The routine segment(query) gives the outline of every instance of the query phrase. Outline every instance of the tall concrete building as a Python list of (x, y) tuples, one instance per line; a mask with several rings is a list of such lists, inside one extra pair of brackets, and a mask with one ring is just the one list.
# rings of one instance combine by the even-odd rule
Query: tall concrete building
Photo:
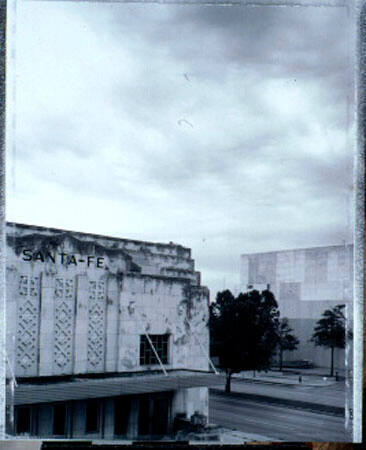
[[(262, 290), (268, 288), (274, 293), (280, 309), (281, 317), (287, 317), (294, 332), (300, 340), (300, 344), (297, 350), (290, 352), (285, 352), (284, 359), (288, 361), (301, 360), (308, 360), (320, 367), (330, 367), (330, 351), (322, 347), (315, 347), (313, 343), (309, 341), (313, 333), (314, 327), (324, 311), (340, 304), (345, 304), (348, 318), (352, 323), (353, 285), (353, 244), (331, 246), (248, 254), (242, 254), (241, 259), (241, 290), (255, 289)], [(337, 368), (345, 368), (345, 351), (337, 349), (335, 355), (335, 363)]]
[(209, 331), (208, 326), (208, 289), (200, 285), (200, 275), (195, 269), (190, 250), (174, 243), (162, 244), (122, 239), (69, 231), (7, 223), (7, 277), (6, 326), (8, 364), (7, 371), (8, 384), (7, 399), (9, 434), (49, 437), (124, 439), (153, 438), (172, 435), (175, 417), (208, 416), (208, 385), (219, 382), (208, 370)]

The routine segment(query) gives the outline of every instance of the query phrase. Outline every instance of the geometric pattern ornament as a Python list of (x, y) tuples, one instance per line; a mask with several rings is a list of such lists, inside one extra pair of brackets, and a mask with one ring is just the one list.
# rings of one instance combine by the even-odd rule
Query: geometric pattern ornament
[(104, 370), (105, 342), (105, 310), (106, 288), (104, 280), (100, 280), (96, 281), (89, 281), (88, 288), (88, 332), (87, 355), (88, 372), (98, 372)]
[(39, 277), (33, 277), (25, 275), (21, 275), (19, 279), (18, 289), (19, 299), (17, 315), (16, 350), (16, 372), (19, 376), (26, 375), (36, 375), (38, 363), (38, 334), (39, 312), (39, 293), (40, 289), (39, 284)]
[(53, 352), (54, 372), (58, 374), (68, 373), (72, 373), (73, 349), (73, 336), (74, 314), (74, 280), (70, 278), (56, 278), (55, 282), (54, 309), (54, 345)]

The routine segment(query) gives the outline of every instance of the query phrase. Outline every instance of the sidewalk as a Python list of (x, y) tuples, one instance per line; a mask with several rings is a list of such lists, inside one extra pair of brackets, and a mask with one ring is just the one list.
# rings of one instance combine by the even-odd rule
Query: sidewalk
[(244, 371), (238, 374), (233, 375), (233, 379), (241, 379), (246, 381), (276, 383), (288, 385), (297, 385), (317, 387), (318, 386), (329, 386), (338, 382), (332, 377), (324, 376), (324, 369), (302, 369), (304, 370), (288, 371), (288, 370), (280, 372), (278, 371), (256, 372), (255, 376), (253, 376), (253, 371)]
[[(252, 397), (264, 401), (265, 399), (276, 402), (283, 401), (284, 403), (299, 402), (306, 404), (312, 404), (320, 406), (323, 405), (328, 409), (339, 411), (345, 407), (345, 385), (344, 381), (324, 380), (319, 376), (317, 380), (309, 376), (301, 383), (298, 382), (298, 376), (289, 377), (278, 375), (272, 377), (270, 373), (254, 378), (247, 373), (242, 377), (232, 378), (231, 389), (233, 395)], [(224, 386), (218, 384), (215, 389), (211, 388), (211, 392), (224, 393)]]
[(212, 435), (217, 439), (208, 438), (204, 434), (200, 436), (198, 434), (195, 439), (194, 437), (188, 440), (192, 444), (197, 444), (198, 440), (200, 444), (233, 444), (231, 445), (240, 444), (244, 444), (248, 442), (281, 442), (279, 439), (273, 438), (267, 436), (239, 431), (240, 430), (230, 429), (219, 426), (216, 431), (216, 436)]
[[(311, 368), (306, 368), (302, 369), (292, 368), (284, 368), (283, 371), (285, 373), (296, 373), (300, 372), (310, 376), (320, 376), (330, 378), (329, 373), (330, 369), (329, 368), (319, 367), (315, 367)], [(339, 377), (344, 379), (345, 378), (345, 374), (346, 372), (344, 368), (342, 369), (336, 368), (334, 369), (334, 373), (335, 375), (337, 371)], [(273, 372), (278, 372), (278, 369), (271, 368)]]
[(241, 444), (249, 442), (281, 442), (281, 440), (275, 438), (249, 433), (244, 432), (237, 430), (222, 429), (221, 434), (221, 443), (228, 444)]
[(178, 433), (176, 437), (178, 443), (183, 440), (188, 441), (193, 444), (197, 444), (198, 441), (201, 444), (243, 444), (247, 442), (267, 442), (280, 441), (277, 439), (266, 436), (252, 433), (240, 431), (241, 430), (232, 429), (210, 423), (204, 430), (186, 433), (184, 431)]

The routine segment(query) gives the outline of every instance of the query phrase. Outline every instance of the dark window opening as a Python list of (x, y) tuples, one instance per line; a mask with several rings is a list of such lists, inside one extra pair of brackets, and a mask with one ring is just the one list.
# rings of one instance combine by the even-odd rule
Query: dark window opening
[(130, 414), (131, 408), (131, 399), (127, 397), (123, 397), (121, 398), (116, 398), (114, 405), (114, 431), (115, 435), (126, 435), (127, 433)]
[(31, 430), (31, 411), (30, 407), (21, 407), (17, 409), (17, 414), (16, 433), (19, 434), (30, 434)]
[(152, 427), (152, 435), (165, 435), (168, 431), (169, 414), (169, 410), (170, 402), (168, 398), (159, 398), (154, 400), (153, 406)]
[(56, 435), (65, 435), (66, 433), (66, 405), (63, 404), (54, 406), (53, 415), (53, 434)]
[(100, 406), (98, 402), (94, 401), (91, 401), (87, 403), (86, 414), (86, 432), (88, 433), (99, 432), (100, 422)]
[(142, 436), (150, 434), (150, 399), (148, 398), (141, 398), (139, 402), (139, 432), (138, 434)]
[(157, 438), (169, 433), (170, 416), (171, 406), (171, 396), (170, 392), (165, 394), (151, 394), (140, 398), (139, 403), (138, 429), (138, 433), (141, 438)]
[[(146, 335), (140, 335), (140, 365), (148, 365), (159, 364), (159, 362)], [(168, 348), (169, 334), (163, 335), (149, 335), (151, 341), (154, 348), (160, 359), (163, 364), (168, 364)]]

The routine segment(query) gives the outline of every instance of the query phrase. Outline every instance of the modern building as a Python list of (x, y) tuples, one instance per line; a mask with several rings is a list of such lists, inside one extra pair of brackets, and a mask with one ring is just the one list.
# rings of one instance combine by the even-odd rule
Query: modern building
[(172, 243), (164, 244), (122, 239), (42, 227), (7, 223), (7, 275), (6, 326), (8, 367), (7, 380), (8, 433), (49, 438), (136, 439), (172, 436), (176, 417), (208, 416), (208, 385), (218, 383), (218, 378), (209, 370), (208, 289), (200, 285), (200, 274), (195, 269), (190, 249)]
[[(310, 341), (315, 325), (325, 310), (340, 304), (346, 304), (346, 313), (350, 323), (352, 322), (353, 288), (353, 245), (349, 244), (331, 246), (248, 254), (242, 254), (241, 259), (241, 289), (245, 291), (252, 289), (262, 290), (268, 287), (274, 293), (279, 306), (281, 317), (287, 317), (292, 328), (300, 341), (298, 349), (284, 354), (284, 359), (288, 361), (307, 360), (320, 367), (330, 367), (330, 351), (323, 347), (317, 347)], [(337, 368), (345, 368), (345, 350), (336, 349), (335, 362)]]

